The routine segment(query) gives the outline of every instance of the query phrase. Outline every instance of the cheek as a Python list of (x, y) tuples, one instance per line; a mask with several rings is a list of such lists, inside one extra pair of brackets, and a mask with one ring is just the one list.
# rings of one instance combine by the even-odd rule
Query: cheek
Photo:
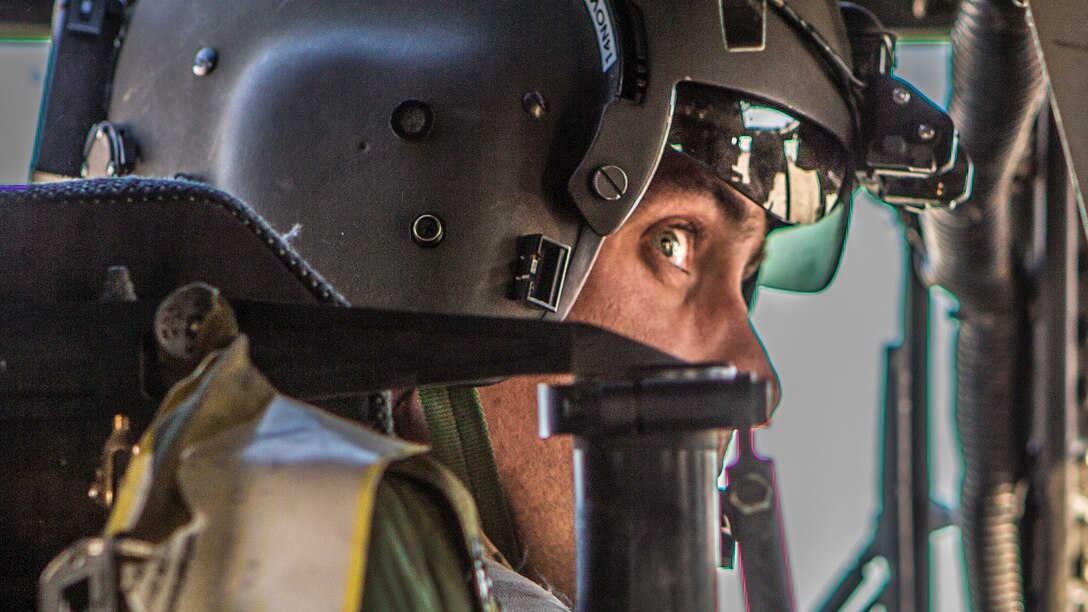
[(569, 320), (592, 324), (636, 340), (690, 361), (715, 361), (720, 360), (744, 362), (748, 351), (737, 348), (741, 340), (752, 336), (747, 319), (747, 308), (740, 290), (742, 267), (733, 264), (740, 260), (730, 251), (718, 250), (705, 253), (694, 284), (684, 287), (674, 286), (656, 275), (663, 271), (643, 260), (636, 241), (613, 241), (606, 243), (579, 297), (568, 316)]
[(569, 320), (592, 324), (672, 353), (677, 353), (678, 331), (681, 335), (692, 326), (684, 324), (684, 296), (672, 291), (666, 291), (644, 263), (630, 254), (633, 249), (620, 258), (611, 256), (610, 252), (603, 250), (569, 316)]

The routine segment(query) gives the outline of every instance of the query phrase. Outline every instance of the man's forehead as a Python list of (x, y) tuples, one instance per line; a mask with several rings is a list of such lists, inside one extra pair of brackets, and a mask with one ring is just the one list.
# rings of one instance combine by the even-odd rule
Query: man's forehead
[(670, 150), (665, 153), (647, 195), (670, 196), (674, 197), (646, 197), (642, 205), (647, 208), (646, 213), (665, 213), (666, 211), (652, 209), (678, 204), (677, 195), (681, 201), (685, 198), (707, 198), (713, 202), (727, 221), (735, 223), (740, 231), (767, 233), (769, 222), (767, 211), (715, 175), (701, 164), (679, 153)]

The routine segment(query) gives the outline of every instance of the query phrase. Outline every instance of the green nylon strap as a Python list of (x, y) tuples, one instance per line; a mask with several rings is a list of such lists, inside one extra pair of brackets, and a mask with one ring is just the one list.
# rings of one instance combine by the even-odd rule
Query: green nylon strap
[(484, 532), (495, 546), (515, 568), (520, 566), (521, 557), (508, 504), (498, 472), (488, 430), (479, 396), (475, 388), (467, 387), (449, 388), (437, 386), (419, 388), (419, 396), (429, 431), (433, 456), (453, 472), (466, 486), (475, 500)]

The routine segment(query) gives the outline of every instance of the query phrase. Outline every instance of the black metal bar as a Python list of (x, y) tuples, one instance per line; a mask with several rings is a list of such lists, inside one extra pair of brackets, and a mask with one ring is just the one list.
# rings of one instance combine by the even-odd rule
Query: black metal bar
[[(931, 512), (928, 443), (928, 370), (930, 303), (929, 289), (919, 274), (922, 254), (912, 247), (908, 252), (908, 270), (905, 293), (904, 334), (906, 353), (909, 404), (897, 407), (902, 422), (901, 434), (907, 432), (906, 440), (899, 439), (906, 456), (900, 456), (900, 469), (898, 473), (901, 484), (910, 490), (905, 499), (899, 498), (902, 525), (897, 533), (901, 554), (905, 548), (910, 548), (909, 570), (906, 558), (898, 568), (900, 576), (898, 610), (924, 612), (929, 609), (929, 537), (931, 529), (929, 522)], [(905, 215), (902, 221), (909, 231), (917, 231), (917, 217)]]
[(1037, 206), (1042, 207), (1044, 228), (1042, 264), (1033, 306), (1033, 381), (1029, 448), (1035, 451), (1029, 468), (1029, 485), (1022, 532), (1026, 609), (1059, 610), (1071, 608), (1070, 596), (1077, 588), (1084, 589), (1083, 577), (1076, 568), (1084, 566), (1083, 526), (1069, 504), (1080, 487), (1084, 463), (1076, 456), (1082, 447), (1078, 433), (1078, 420), (1081, 411), (1077, 377), (1082, 375), (1084, 321), (1077, 319), (1085, 305), (1081, 301), (1078, 261), (1083, 262), (1081, 229), (1075, 198), (1056, 128), (1044, 115), (1038, 133), (1040, 137)]
[[(716, 476), (719, 468), (717, 427), (737, 427), (745, 431), (766, 419), (768, 383), (720, 366), (682, 367), (649, 369), (645, 375), (625, 379), (579, 380), (572, 384), (549, 386), (540, 396), (541, 436), (571, 433), (575, 436), (574, 473), (577, 554), (578, 610), (711, 610), (716, 606), (715, 568), (719, 565), (719, 538), (721, 523)], [(790, 601), (788, 573), (767, 573), (766, 568), (785, 568), (784, 549), (769, 462), (760, 460), (749, 474), (753, 481), (730, 492), (749, 503), (760, 520), (731, 521), (748, 561), (745, 571), (752, 567), (759, 604), (753, 610), (784, 610), (775, 602)], [(745, 462), (753, 456), (749, 444)]]
[(876, 542), (870, 542), (867, 548), (859, 555), (851, 566), (845, 571), (832, 592), (826, 596), (818, 609), (822, 612), (834, 612), (842, 609), (863, 583), (864, 579), (864, 568), (877, 557), (875, 552)]
[(575, 505), (577, 553), (577, 610), (604, 610), (656, 611), (661, 610), (714, 610), (716, 600), (717, 543), (719, 524), (716, 499), (717, 435), (712, 431), (665, 434), (576, 438), (575, 465)]
[[(521, 374), (574, 373), (586, 376), (629, 375), (648, 365), (680, 364), (678, 359), (634, 341), (588, 325), (522, 320), (393, 313), (307, 304), (284, 304), (236, 301), (234, 305), (241, 330), (250, 337), (254, 362), (282, 392), (311, 401), (415, 385), (477, 381)], [(0, 420), (111, 414), (148, 406), (148, 381), (154, 378), (154, 351), (145, 350), (154, 310), (148, 303), (0, 303)], [(34, 398), (82, 398), (78, 406), (38, 401)]]
[(723, 499), (723, 510), (729, 518), (738, 546), (747, 609), (751, 612), (784, 612), (796, 609), (793, 594), (773, 461), (760, 456), (755, 452), (753, 436), (750, 429), (737, 430), (738, 455), (736, 462), (725, 469), (729, 484)]

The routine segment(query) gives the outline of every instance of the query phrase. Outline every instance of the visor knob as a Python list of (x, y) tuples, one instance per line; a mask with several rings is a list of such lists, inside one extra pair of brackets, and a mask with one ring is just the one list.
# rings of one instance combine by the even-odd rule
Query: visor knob
[(208, 75), (215, 69), (218, 59), (218, 53), (216, 49), (209, 47), (203, 47), (196, 54), (193, 61), (192, 70), (193, 74), (199, 77), (203, 77)]
[(918, 126), (917, 131), (918, 137), (923, 141), (928, 141), (933, 140), (936, 135), (936, 131), (934, 127), (930, 125), (926, 124), (922, 124)]
[(594, 172), (592, 180), (592, 187), (597, 196), (608, 201), (616, 201), (622, 198), (628, 189), (629, 183), (626, 172), (620, 167), (613, 165), (607, 165), (599, 168)]
[(901, 106), (908, 104), (912, 98), (911, 93), (906, 88), (900, 87), (895, 87), (892, 92), (893, 101), (897, 104)]

